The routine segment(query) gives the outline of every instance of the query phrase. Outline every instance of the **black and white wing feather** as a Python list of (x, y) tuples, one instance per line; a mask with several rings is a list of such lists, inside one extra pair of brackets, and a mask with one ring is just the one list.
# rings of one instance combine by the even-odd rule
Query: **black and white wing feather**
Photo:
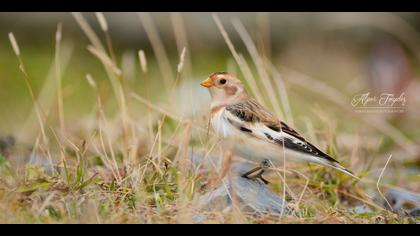
[(354, 174), (343, 167), (334, 159), (304, 139), (300, 134), (278, 119), (253, 99), (249, 99), (226, 107), (225, 116), (228, 122), (245, 134), (246, 134), (263, 141), (273, 143), (294, 151), (311, 156), (313, 161), (322, 164), (332, 167), (354, 177)]

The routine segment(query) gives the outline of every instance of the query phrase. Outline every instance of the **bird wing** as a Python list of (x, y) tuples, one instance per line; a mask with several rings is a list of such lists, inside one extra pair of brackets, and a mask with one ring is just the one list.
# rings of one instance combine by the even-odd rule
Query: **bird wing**
[(225, 117), (229, 123), (243, 133), (267, 142), (273, 143), (294, 151), (310, 156), (311, 161), (334, 168), (346, 174), (358, 179), (353, 173), (342, 166), (337, 161), (308, 142), (296, 131), (270, 113), (254, 99), (250, 99), (234, 104), (230, 105), (226, 107), (224, 114)]
[(283, 122), (278, 119), (264, 108), (263, 106), (253, 99), (249, 99), (226, 107), (226, 117), (229, 123), (230, 123), (242, 132), (264, 141), (283, 146), (291, 150), (311, 155), (329, 163), (329, 164), (334, 165), (337, 161), (308, 142), (296, 131)]

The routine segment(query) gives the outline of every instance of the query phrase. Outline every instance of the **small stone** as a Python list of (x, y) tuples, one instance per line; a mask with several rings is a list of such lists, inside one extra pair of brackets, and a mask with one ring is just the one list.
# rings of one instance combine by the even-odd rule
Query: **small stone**
[(281, 198), (276, 194), (270, 191), (267, 185), (257, 180), (254, 180), (241, 177), (242, 174), (256, 167), (245, 163), (233, 163), (229, 174), (223, 178), (220, 185), (214, 189), (199, 197), (196, 204), (199, 209), (210, 211), (215, 210), (223, 211), (223, 210), (232, 206), (232, 199), (235, 195), (240, 208), (243, 212), (254, 213), (275, 213), (280, 214), (282, 212), (289, 215), (290, 211), (287, 207), (286, 201)]
[(420, 208), (416, 208), (411, 210), (407, 213), (411, 216), (414, 217), (420, 217)]
[[(420, 194), (408, 191), (395, 189), (390, 189), (384, 194), (386, 199), (387, 199), (392, 208), (391, 210), (395, 212), (400, 214), (404, 214), (408, 213), (410, 215), (419, 215), (420, 207)], [(381, 203), (385, 208), (389, 209), (388, 203), (383, 200), (383, 198)]]
[(356, 214), (371, 213), (373, 212), (371, 208), (366, 205), (359, 205), (349, 209), (349, 211), (354, 212)]

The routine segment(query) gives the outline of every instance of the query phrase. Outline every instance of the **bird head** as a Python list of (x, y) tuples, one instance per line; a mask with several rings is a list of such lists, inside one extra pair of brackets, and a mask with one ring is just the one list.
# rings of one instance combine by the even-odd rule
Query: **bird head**
[(208, 88), (212, 98), (212, 103), (215, 105), (226, 104), (226, 105), (234, 103), (247, 98), (247, 93), (243, 84), (241, 80), (240, 80), (235, 76), (227, 72), (215, 72), (211, 73), (207, 79), (201, 82), (201, 86)]

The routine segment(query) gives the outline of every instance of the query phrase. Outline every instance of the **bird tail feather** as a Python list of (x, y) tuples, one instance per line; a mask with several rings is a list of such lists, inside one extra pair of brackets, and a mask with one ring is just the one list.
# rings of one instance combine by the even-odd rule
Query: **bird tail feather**
[(348, 175), (359, 180), (361, 179), (358, 177), (352, 172), (341, 165), (337, 162), (333, 163), (323, 163), (326, 165), (331, 167)]

